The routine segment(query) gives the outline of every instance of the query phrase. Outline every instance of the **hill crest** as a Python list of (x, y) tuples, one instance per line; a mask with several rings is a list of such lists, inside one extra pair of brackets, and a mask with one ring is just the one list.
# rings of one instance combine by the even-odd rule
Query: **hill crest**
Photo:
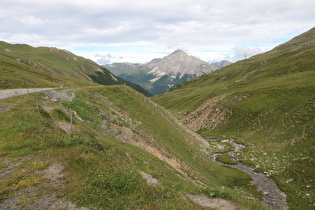
[(313, 27), (313, 28), (293, 38), (287, 42), (280, 45), (274, 48), (274, 50), (283, 50), (288, 51), (297, 50), (303, 48), (310, 47), (314, 47), (315, 45), (315, 38), (314, 40), (315, 34), (315, 27)]

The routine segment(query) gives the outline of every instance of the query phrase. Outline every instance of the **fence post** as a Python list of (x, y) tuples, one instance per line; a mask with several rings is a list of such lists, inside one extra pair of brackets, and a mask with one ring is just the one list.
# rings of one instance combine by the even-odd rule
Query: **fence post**
[(36, 106), (38, 114), (40, 114), (39, 106), (39, 102), (37, 100), (36, 105)]
[(73, 111), (70, 111), (70, 138), (72, 135), (72, 131), (73, 117)]

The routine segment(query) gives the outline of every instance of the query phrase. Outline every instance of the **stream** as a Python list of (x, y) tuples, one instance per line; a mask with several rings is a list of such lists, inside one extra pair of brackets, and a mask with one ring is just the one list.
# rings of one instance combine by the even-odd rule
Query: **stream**
[[(226, 153), (215, 153), (212, 155), (211, 160), (218, 164), (223, 165), (227, 165), (231, 167), (239, 169), (251, 176), (254, 184), (256, 184), (258, 188), (262, 193), (263, 194), (262, 201), (263, 205), (264, 205), (270, 209), (288, 209), (288, 207), (286, 201), (286, 196), (278, 187), (275, 181), (264, 174), (262, 173), (257, 173), (253, 171), (253, 170), (242, 163), (238, 161), (238, 153), (236, 153), (246, 147), (245, 145), (235, 143), (233, 140), (227, 139), (229, 140), (221, 140), (219, 141), (224, 142), (228, 143), (234, 147), (234, 149)], [(234, 160), (238, 163), (234, 165), (225, 164), (216, 160), (216, 157), (222, 154), (227, 154), (231, 155), (233, 160)], [(218, 141), (220, 140), (218, 139), (206, 139), (209, 141)]]

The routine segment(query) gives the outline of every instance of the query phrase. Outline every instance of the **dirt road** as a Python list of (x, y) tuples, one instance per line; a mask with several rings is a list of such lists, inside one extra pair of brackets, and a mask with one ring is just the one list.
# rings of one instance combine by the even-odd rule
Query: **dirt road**
[(22, 89), (6, 89), (0, 90), (0, 100), (6, 98), (13, 96), (21, 95), (35, 92), (39, 92), (49, 90), (56, 89), (54, 88), (26, 88)]

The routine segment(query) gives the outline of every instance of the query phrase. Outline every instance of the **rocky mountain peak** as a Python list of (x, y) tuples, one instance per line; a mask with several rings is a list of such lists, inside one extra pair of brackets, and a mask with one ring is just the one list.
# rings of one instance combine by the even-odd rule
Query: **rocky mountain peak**
[(164, 58), (179, 59), (182, 61), (185, 61), (192, 60), (190, 59), (195, 57), (189, 55), (185, 52), (184, 51), (179, 49), (179, 50), (174, 51), (174, 52)]
[(181, 50), (176, 50), (176, 51), (160, 60), (149, 67), (153, 67), (151, 73), (163, 72), (166, 74), (181, 75), (188, 74), (197, 76), (201, 76), (201, 75), (213, 72), (214, 70), (218, 69), (218, 67), (192, 56), (189, 56), (188, 54)]
[(171, 54), (169, 55), (184, 55), (189, 56), (187, 53), (180, 49), (179, 49), (175, 51)]

